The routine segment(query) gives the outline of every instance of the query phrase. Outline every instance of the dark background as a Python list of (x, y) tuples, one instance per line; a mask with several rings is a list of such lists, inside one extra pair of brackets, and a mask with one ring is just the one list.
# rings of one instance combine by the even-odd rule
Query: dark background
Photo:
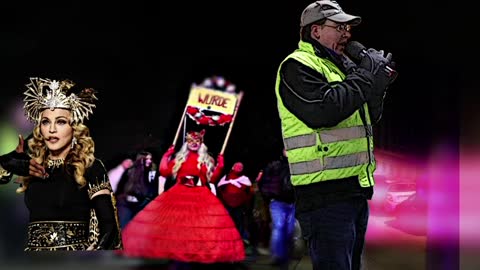
[[(206, 77), (221, 75), (238, 86), (245, 94), (225, 153), (228, 164), (241, 159), (251, 171), (256, 171), (265, 161), (278, 153), (279, 137), (279, 126), (274, 95), (275, 78), (278, 65), (297, 45), (299, 38), (299, 16), (309, 1), (289, 1), (284, 3), (256, 5), (258, 1), (225, 2), (219, 3), (204, 1), (192, 3), (178, 1), (166, 4), (149, 1), (129, 1), (125, 3), (98, 1), (76, 1), (71, 3), (27, 2), (18, 1), (4, 4), (0, 16), (0, 31), (2, 36), (0, 69), (3, 79), (1, 84), (2, 102), (11, 99), (20, 100), (29, 77), (34, 76), (56, 79), (69, 78), (82, 86), (95, 88), (98, 92), (99, 101), (93, 116), (87, 123), (96, 142), (96, 155), (112, 167), (126, 153), (148, 146), (162, 154), (173, 140), (192, 83), (199, 83)], [(354, 29), (352, 40), (357, 40), (366, 46), (392, 52), (399, 72), (399, 77), (389, 90), (382, 121), (377, 127), (377, 146), (395, 151), (426, 153), (434, 141), (455, 128), (441, 124), (447, 117), (449, 125), (456, 125), (458, 114), (454, 91), (461, 73), (454, 69), (447, 71), (455, 75), (443, 76), (446, 60), (439, 57), (447, 48), (448, 39), (440, 40), (440, 34), (449, 35), (449, 24), (444, 24), (440, 27), (430, 21), (441, 11), (441, 6), (432, 0), (413, 4), (403, 1), (376, 1), (339, 1), (345, 11), (363, 17), (363, 23)], [(218, 152), (222, 142), (208, 142), (214, 155)]]

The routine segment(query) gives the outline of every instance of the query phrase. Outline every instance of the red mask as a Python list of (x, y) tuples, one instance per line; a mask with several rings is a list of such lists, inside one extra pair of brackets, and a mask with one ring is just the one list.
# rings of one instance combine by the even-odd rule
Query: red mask
[(203, 142), (203, 138), (205, 133), (205, 130), (203, 130), (199, 132), (193, 131), (188, 132), (186, 137), (186, 141), (188, 149), (192, 151), (198, 151), (198, 150)]

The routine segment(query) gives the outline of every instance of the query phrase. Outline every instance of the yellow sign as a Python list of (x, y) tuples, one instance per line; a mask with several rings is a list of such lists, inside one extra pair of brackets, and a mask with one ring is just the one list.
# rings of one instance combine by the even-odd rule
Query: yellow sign
[(189, 94), (188, 105), (196, 107), (200, 109), (204, 109), (213, 111), (225, 114), (233, 115), (235, 108), (237, 100), (237, 95), (234, 93), (229, 93), (221, 91), (206, 88), (202, 87), (192, 87)]

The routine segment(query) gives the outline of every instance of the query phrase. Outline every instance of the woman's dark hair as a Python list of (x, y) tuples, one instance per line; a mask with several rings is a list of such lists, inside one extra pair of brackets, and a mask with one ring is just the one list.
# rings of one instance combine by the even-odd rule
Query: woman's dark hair
[(137, 154), (135, 159), (137, 160), (141, 159), (145, 159), (145, 157), (149, 155), (152, 156), (153, 156), (150, 152), (144, 151), (142, 151)]
[(125, 193), (135, 195), (135, 194), (140, 195), (145, 191), (146, 187), (146, 181), (150, 169), (145, 166), (145, 160), (148, 155), (153, 155), (150, 153), (145, 151), (141, 151), (143, 152), (138, 153), (134, 162), (131, 168), (127, 171), (128, 177), (127, 182), (125, 186)]

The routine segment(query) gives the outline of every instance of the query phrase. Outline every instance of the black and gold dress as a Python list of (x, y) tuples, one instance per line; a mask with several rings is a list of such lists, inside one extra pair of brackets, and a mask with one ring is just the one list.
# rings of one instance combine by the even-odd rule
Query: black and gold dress
[[(29, 212), (29, 219), (26, 251), (55, 250), (121, 249), (122, 245), (114, 196), (108, 178), (106, 170), (101, 161), (96, 159), (91, 167), (87, 168), (85, 174), (87, 185), (80, 187), (76, 182), (73, 175), (73, 167), (68, 164), (57, 164), (46, 169), (50, 177), (45, 179), (39, 178), (31, 179), (26, 190), (24, 199)], [(110, 194), (92, 195), (103, 189), (108, 189)]]

